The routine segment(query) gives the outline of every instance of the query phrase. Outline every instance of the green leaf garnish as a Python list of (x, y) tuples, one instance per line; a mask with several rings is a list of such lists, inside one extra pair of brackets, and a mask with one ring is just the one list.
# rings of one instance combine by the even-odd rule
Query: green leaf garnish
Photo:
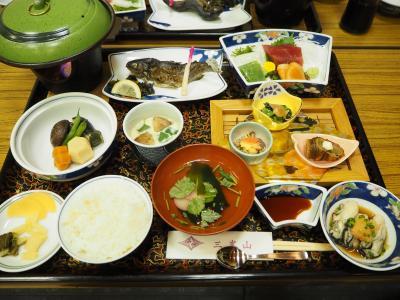
[(160, 134), (158, 138), (158, 141), (161, 142), (169, 138), (170, 136), (169, 134), (164, 132), (160, 132)]
[(142, 132), (150, 128), (150, 126), (145, 123), (143, 123), (143, 124), (138, 130), (137, 128), (138, 132)]
[(188, 206), (188, 212), (194, 215), (199, 215), (205, 207), (205, 203), (203, 198), (199, 197), (197, 197), (190, 201), (189, 205)]
[(283, 37), (277, 40), (270, 45), (272, 46), (289, 45), (291, 45), (295, 46), (294, 34), (290, 34), (289, 36), (285, 37)]
[(204, 227), (208, 226), (208, 224), (214, 222), (220, 218), (221, 216), (222, 215), (210, 209), (206, 209), (201, 212), (201, 226)]
[(250, 46), (244, 46), (246, 47), (241, 47), (237, 48), (232, 52), (232, 56), (234, 57), (244, 54), (254, 52), (252, 47)]
[(216, 188), (213, 187), (210, 183), (206, 182), (203, 183), (205, 190), (204, 199), (206, 204), (207, 203), (212, 202), (216, 196), (218, 192)]
[(171, 198), (180, 198), (178, 199), (184, 198), (194, 191), (197, 185), (188, 178), (186, 176), (176, 182), (174, 186), (170, 189), (169, 194)]

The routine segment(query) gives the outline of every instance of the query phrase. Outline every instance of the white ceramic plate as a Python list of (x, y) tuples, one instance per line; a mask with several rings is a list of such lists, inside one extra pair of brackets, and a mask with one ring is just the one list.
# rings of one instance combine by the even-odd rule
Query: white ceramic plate
[(152, 223), (153, 213), (152, 203), (148, 194), (140, 184), (129, 178), (117, 175), (105, 175), (88, 180), (77, 187), (67, 196), (59, 214), (58, 225), (58, 233), (62, 247), (69, 255), (78, 260), (89, 263), (98, 264), (111, 262), (120, 259), (133, 251), (143, 242), (149, 231)]
[[(164, 88), (154, 87), (155, 94), (139, 99), (131, 99), (120, 97), (111, 93), (111, 86), (110, 81), (126, 79), (131, 74), (126, 65), (129, 61), (137, 59), (150, 58), (155, 58), (162, 61), (172, 61), (186, 63), (188, 59), (190, 48), (184, 48), (166, 47), (164, 48), (157, 48), (137, 50), (126, 52), (114, 53), (109, 55), (109, 61), (111, 73), (111, 77), (103, 88), (103, 94), (114, 99), (127, 102), (145, 102), (151, 100), (162, 100), (172, 102), (198, 100), (212, 97), (221, 93), (227, 88), (227, 84), (220, 73), (212, 72), (206, 72), (200, 80), (193, 81), (188, 84), (188, 94), (182, 97), (180, 93), (180, 88)], [(193, 61), (205, 62), (206, 60), (211, 58), (216, 60), (218, 66), (221, 67), (223, 58), (222, 50), (217, 50), (201, 49), (195, 48), (193, 57)]]
[(43, 190), (32, 190), (15, 195), (4, 202), (0, 207), (0, 235), (11, 231), (24, 223), (24, 218), (9, 218), (7, 215), (7, 210), (10, 205), (25, 196), (32, 193), (43, 192), (50, 194), (56, 202), (56, 213), (49, 213), (44, 220), (40, 221), (41, 224), (48, 229), (48, 237), (39, 250), (39, 255), (37, 259), (30, 261), (21, 259), (21, 254), (24, 250), (24, 245), (20, 246), (19, 256), (10, 256), (0, 257), (0, 270), (6, 272), (20, 272), (32, 269), (44, 263), (48, 260), (59, 250), (60, 246), (57, 228), (57, 224), (58, 216), (63, 200), (60, 196), (52, 192)]
[(225, 11), (220, 14), (220, 17), (215, 20), (204, 20), (196, 11), (186, 11), (180, 12), (172, 9), (161, 0), (150, 0), (150, 4), (153, 12), (148, 19), (148, 24), (158, 29), (170, 31), (187, 31), (210, 30), (220, 30), (232, 28), (240, 26), (250, 21), (252, 16), (244, 10), (245, 0), (242, 1), (242, 5), (238, 5), (229, 10)]
[[(20, 118), (14, 127), (11, 135), (10, 146), (13, 155), (16, 160), (22, 167), (47, 179), (60, 181), (65, 180), (73, 180), (88, 174), (96, 168), (110, 148), (116, 134), (117, 126), (117, 121), (115, 113), (111, 106), (105, 100), (91, 94), (83, 93), (65, 93), (50, 97), (39, 102), (26, 111)], [(94, 157), (83, 165), (73, 164), (67, 169), (62, 171), (58, 170), (54, 165), (52, 155), (53, 148), (50, 142), (50, 136), (51, 130), (55, 123), (63, 119), (70, 120), (77, 114), (78, 109), (81, 117), (88, 119), (95, 129), (101, 131), (104, 141), (105, 142), (94, 148)]]
[[(310, 133), (294, 133), (291, 137), (294, 144), (294, 147), (298, 155), (307, 163), (312, 166), (319, 168), (331, 168), (336, 166), (342, 163), (351, 156), (360, 143), (356, 140), (345, 139), (331, 135), (324, 134)], [(332, 162), (324, 161), (314, 161), (307, 158), (304, 153), (304, 149), (306, 144), (306, 141), (316, 137), (320, 137), (336, 143), (341, 146), (344, 151), (344, 156), (337, 160)]]

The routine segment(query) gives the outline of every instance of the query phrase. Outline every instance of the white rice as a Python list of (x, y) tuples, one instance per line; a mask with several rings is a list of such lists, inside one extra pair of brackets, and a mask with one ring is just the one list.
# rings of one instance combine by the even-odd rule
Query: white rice
[(129, 253), (140, 244), (148, 232), (152, 219), (151, 204), (141, 189), (128, 181), (115, 178), (108, 178), (89, 183), (80, 189), (69, 199), (60, 216), (60, 236), (68, 251), (75, 257), (83, 261), (97, 263), (115, 260)]

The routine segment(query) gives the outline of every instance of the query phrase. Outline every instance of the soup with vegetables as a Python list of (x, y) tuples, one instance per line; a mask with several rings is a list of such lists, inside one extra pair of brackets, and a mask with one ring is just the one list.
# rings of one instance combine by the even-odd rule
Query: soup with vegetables
[(153, 116), (139, 122), (133, 127), (132, 132), (132, 138), (137, 142), (141, 144), (148, 145), (154, 145), (163, 144), (177, 135), (179, 130), (176, 122), (172, 120), (162, 116)]
[(241, 192), (235, 189), (238, 182), (237, 177), (233, 174), (219, 166), (212, 169), (206, 162), (192, 162), (185, 165), (174, 172), (183, 174), (168, 191), (168, 195), (172, 201), (166, 198), (168, 208), (170, 201), (182, 212), (183, 219), (179, 217), (175, 214), (171, 214), (173, 218), (182, 225), (189, 226), (200, 229), (212, 226), (220, 219), (225, 208), (229, 206), (225, 196), (226, 189), (230, 192), (234, 192), (238, 197), (235, 203), (235, 208), (239, 204)]

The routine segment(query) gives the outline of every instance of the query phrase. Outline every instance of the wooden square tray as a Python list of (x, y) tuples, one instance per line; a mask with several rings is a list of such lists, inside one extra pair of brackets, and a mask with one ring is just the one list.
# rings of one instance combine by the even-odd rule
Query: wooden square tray
[[(248, 115), (252, 113), (251, 100), (214, 100), (210, 101), (211, 139), (212, 144), (228, 147), (228, 136), (231, 129), (236, 123), (245, 121)], [(341, 98), (314, 98), (312, 99), (303, 99), (302, 112), (311, 118), (316, 119), (327, 128), (332, 128), (349, 137), (355, 139), (355, 136)], [(351, 180), (363, 180), (368, 181), (369, 177), (361, 154), (358, 148), (351, 157), (343, 163), (337, 167), (330, 169), (322, 175), (317, 183), (328, 186), (342, 181)], [(255, 171), (255, 167), (251, 165), (251, 168), (256, 184), (264, 184), (269, 182), (266, 178), (260, 177)]]

